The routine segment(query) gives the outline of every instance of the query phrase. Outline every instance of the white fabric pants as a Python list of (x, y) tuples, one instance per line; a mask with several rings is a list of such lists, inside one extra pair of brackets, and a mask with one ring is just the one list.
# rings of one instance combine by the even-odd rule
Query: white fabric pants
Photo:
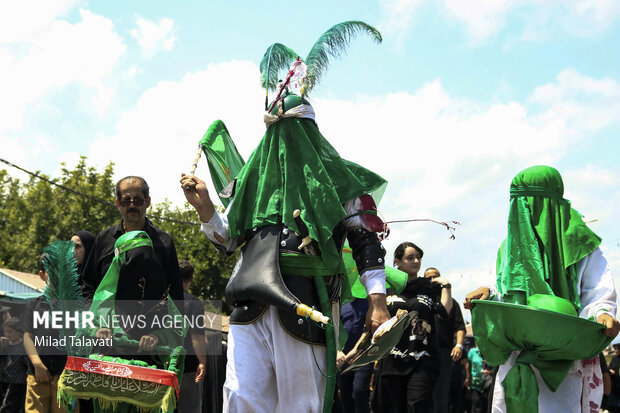
[[(598, 358), (587, 360), (574, 362), (567, 375), (558, 388), (556, 392), (552, 392), (544, 382), (538, 370), (534, 367), (532, 368), (536, 375), (539, 389), (539, 413), (577, 413), (597, 411), (603, 396), (601, 369)], [(499, 367), (494, 388), (492, 413), (503, 413), (507, 411), (504, 399), (504, 390), (501, 384), (514, 364), (520, 352), (513, 351), (507, 362)]]
[(326, 374), (326, 355), (324, 346), (307, 344), (294, 338), (283, 330), (275, 308), (270, 305), (261, 318), (253, 323), (245, 325), (231, 324), (228, 339), (226, 378), (224, 386), (224, 412), (239, 413), (268, 413), (281, 412), (310, 413), (322, 411), (326, 380), (321, 371)]

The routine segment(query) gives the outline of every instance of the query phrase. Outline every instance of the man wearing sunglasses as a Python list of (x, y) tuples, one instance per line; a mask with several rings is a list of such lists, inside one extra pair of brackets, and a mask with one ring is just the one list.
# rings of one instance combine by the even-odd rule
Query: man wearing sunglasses
[(170, 235), (164, 231), (154, 226), (146, 216), (146, 211), (151, 203), (148, 184), (143, 178), (136, 176), (128, 176), (118, 181), (115, 188), (116, 196), (115, 204), (121, 215), (121, 219), (119, 223), (100, 232), (88, 257), (81, 282), (84, 294), (87, 298), (91, 298), (107, 271), (114, 257), (114, 245), (117, 239), (126, 232), (135, 231), (145, 231), (152, 240), (156, 259), (161, 266), (166, 277), (170, 295), (175, 300), (183, 300), (183, 292), (175, 245)]

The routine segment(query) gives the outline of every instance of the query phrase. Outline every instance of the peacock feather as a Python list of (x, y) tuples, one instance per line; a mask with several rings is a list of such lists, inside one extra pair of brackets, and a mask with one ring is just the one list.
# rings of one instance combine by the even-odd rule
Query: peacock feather
[[(330, 58), (337, 58), (346, 53), (346, 49), (352, 38), (361, 33), (366, 33), (378, 43), (382, 43), (382, 37), (379, 31), (373, 27), (361, 21), (347, 21), (335, 25), (322, 34), (312, 47), (305, 61), (308, 72), (308, 82), (305, 88), (306, 94), (320, 82), (321, 77), (329, 66)], [(287, 71), (298, 55), (292, 49), (280, 43), (275, 43), (267, 49), (260, 63), (261, 77), (261, 86), (267, 89), (275, 90), (278, 82), (278, 72), (283, 69)]]

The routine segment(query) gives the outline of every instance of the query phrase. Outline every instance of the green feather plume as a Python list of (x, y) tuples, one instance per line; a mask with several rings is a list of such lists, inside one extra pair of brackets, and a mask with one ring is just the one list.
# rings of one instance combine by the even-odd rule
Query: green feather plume
[[(308, 71), (309, 83), (306, 87), (306, 94), (319, 83), (321, 77), (328, 67), (330, 58), (336, 58), (345, 53), (351, 39), (360, 33), (367, 33), (377, 43), (382, 43), (382, 37), (379, 31), (373, 27), (361, 21), (347, 21), (335, 25), (322, 34), (313, 46), (305, 61)], [(280, 70), (287, 70), (298, 55), (294, 50), (280, 43), (274, 43), (266, 51), (260, 63), (261, 77), (261, 87), (268, 89), (276, 90), (278, 81), (278, 74)]]
[(276, 90), (278, 83), (278, 74), (280, 70), (288, 70), (292, 62), (297, 58), (298, 54), (290, 48), (280, 43), (274, 43), (266, 51), (260, 63), (261, 79), (261, 86), (267, 89)]
[[(78, 281), (78, 274), (75, 254), (74, 249), (75, 244), (71, 241), (64, 241), (58, 240), (46, 246), (43, 250), (45, 256), (42, 261), (43, 267), (49, 276), (43, 294), (53, 311), (69, 312), (73, 315), (77, 311), (83, 310), (84, 303)], [(82, 335), (83, 329), (73, 325), (60, 328), (60, 336), (63, 337)], [(77, 354), (81, 351), (89, 351), (91, 348), (81, 348), (71, 340), (67, 340), (67, 344), (64, 348), (69, 355)]]
[(63, 303), (66, 301), (82, 301), (81, 290), (78, 284), (78, 274), (75, 254), (74, 249), (75, 244), (71, 241), (64, 241), (58, 240), (47, 246), (43, 250), (45, 257), (43, 260), (43, 266), (48, 274), (48, 280), (43, 294), (53, 310), (68, 310)]
[(365, 32), (370, 35), (372, 39), (378, 43), (382, 43), (382, 37), (379, 31), (373, 27), (361, 21), (348, 21), (337, 24), (323, 33), (313, 46), (305, 61), (308, 69), (308, 76), (310, 83), (307, 88), (308, 92), (319, 82), (321, 76), (329, 66), (329, 61), (330, 57), (337, 58), (346, 52), (346, 48), (352, 38), (361, 32)]

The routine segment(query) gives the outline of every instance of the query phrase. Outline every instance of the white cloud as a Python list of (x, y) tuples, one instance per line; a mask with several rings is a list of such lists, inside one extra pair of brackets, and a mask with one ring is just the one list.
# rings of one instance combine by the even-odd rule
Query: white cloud
[[(509, 182), (518, 171), (534, 164), (556, 164), (568, 153), (576, 140), (597, 132), (603, 123), (585, 125), (570, 121), (568, 112), (549, 110), (570, 98), (567, 76), (561, 74), (554, 82), (534, 91), (528, 105), (517, 102), (489, 103), (451, 96), (438, 81), (431, 82), (412, 93), (398, 93), (374, 97), (360, 97), (347, 101), (316, 97), (313, 101), (320, 130), (344, 158), (352, 160), (384, 175), (391, 182), (379, 208), (386, 219), (428, 218), (461, 222), (453, 242), (444, 228), (432, 223), (393, 224), (391, 237), (385, 243), (389, 263), (395, 246), (403, 240), (419, 241), (426, 252), (423, 266), (435, 266), (459, 277), (463, 274), (460, 294), (464, 296), (466, 288), (476, 286), (494, 271), (496, 249), (505, 234)], [(145, 92), (132, 110), (123, 114), (114, 134), (102, 136), (90, 148), (89, 159), (103, 165), (114, 159), (117, 177), (129, 174), (140, 174), (150, 182), (155, 203), (166, 197), (178, 204), (185, 201), (177, 183), (180, 173), (189, 171), (198, 141), (211, 122), (219, 118), (226, 123), (238, 148), (246, 160), (265, 130), (261, 119), (263, 92), (258, 86), (258, 68), (253, 63), (236, 61), (209, 66), (207, 70), (188, 74), (181, 81), (160, 83)], [(583, 197), (600, 200), (603, 205), (611, 199), (620, 199), (620, 191), (611, 171), (596, 167), (587, 174), (579, 172), (584, 179), (599, 177), (601, 185), (583, 188)], [(600, 79), (581, 77), (580, 81), (596, 92), (588, 105), (603, 105), (609, 103), (601, 95)], [(603, 226), (609, 226), (615, 210), (600, 208), (591, 210)], [(197, 174), (209, 180), (205, 159), (200, 162)], [(570, 188), (580, 188), (580, 180), (571, 184)], [(568, 170), (566, 180), (573, 180), (574, 175)]]
[(383, 15), (382, 21), (378, 24), (378, 29), (383, 33), (393, 35), (398, 48), (402, 48), (402, 44), (405, 38), (405, 34), (411, 25), (415, 12), (423, 0), (381, 0), (380, 5)]
[(578, 134), (582, 136), (620, 122), (620, 85), (616, 80), (609, 78), (597, 79), (589, 77), (569, 68), (559, 73), (554, 82), (543, 85), (535, 89), (529, 101), (547, 108), (541, 116), (541, 120), (547, 123), (556, 122), (564, 122), (568, 127), (567, 133)]
[(151, 57), (161, 51), (170, 51), (176, 40), (174, 28), (174, 21), (168, 18), (163, 18), (157, 23), (136, 15), (136, 21), (137, 29), (131, 30), (131, 34), (138, 42), (142, 49), (144, 57)]
[[(569, 199), (573, 207), (583, 214), (590, 227), (596, 232), (602, 231), (612, 237), (620, 238), (620, 232), (612, 230), (618, 226), (613, 224), (620, 214), (620, 191), (616, 190), (620, 187), (620, 167), (610, 171), (595, 165), (589, 164), (581, 167), (564, 171), (562, 175), (565, 185), (565, 198)], [(612, 239), (604, 239), (604, 241), (612, 241)]]
[(466, 1), (456, 0), (443, 0), (443, 4), (448, 14), (463, 24), (467, 29), (468, 34), (475, 39), (483, 39), (495, 33), (504, 26), (505, 20), (511, 6), (511, 2), (507, 0), (470, 0)]
[[(245, 160), (264, 132), (262, 117), (264, 93), (259, 86), (259, 71), (256, 65), (248, 62), (238, 61), (211, 65), (206, 70), (188, 74), (179, 81), (160, 82), (154, 87), (145, 91), (132, 109), (122, 114), (114, 134), (101, 136), (90, 146), (89, 161), (101, 166), (106, 165), (111, 160), (115, 162), (115, 171), (117, 178), (128, 175), (141, 175), (149, 182), (154, 203), (167, 198), (181, 205), (185, 200), (178, 184), (181, 172), (189, 172), (199, 141), (211, 123), (217, 119), (223, 119)], [(207, 178), (208, 173), (207, 164), (203, 157), (197, 173)]]
[(588, 37), (606, 30), (620, 18), (620, 4), (613, 0), (550, 0), (546, 1), (524, 0), (520, 5), (519, 11), (522, 18), (524, 28), (521, 36), (522, 40), (539, 40), (551, 37)]
[(32, 42), (43, 32), (49, 30), (51, 26), (56, 19), (65, 15), (82, 1), (80, 0), (22, 0), (18, 1), (6, 1), (0, 2), (0, 44), (6, 44), (14, 42)]
[(125, 49), (122, 39), (115, 33), (113, 23), (108, 19), (85, 10), (80, 10), (81, 21), (74, 24), (61, 20), (54, 21), (29, 44), (25, 55), (15, 56), (7, 49), (0, 48), (0, 84), (0, 88), (3, 92), (0, 96), (0, 135), (4, 131), (21, 128), (24, 122), (26, 111), (36, 106), (37, 101), (50, 92), (58, 92), (73, 84), (85, 88), (84, 92), (91, 96), (94, 107), (101, 113), (108, 107), (112, 91), (105, 83), (105, 79), (112, 73)]

